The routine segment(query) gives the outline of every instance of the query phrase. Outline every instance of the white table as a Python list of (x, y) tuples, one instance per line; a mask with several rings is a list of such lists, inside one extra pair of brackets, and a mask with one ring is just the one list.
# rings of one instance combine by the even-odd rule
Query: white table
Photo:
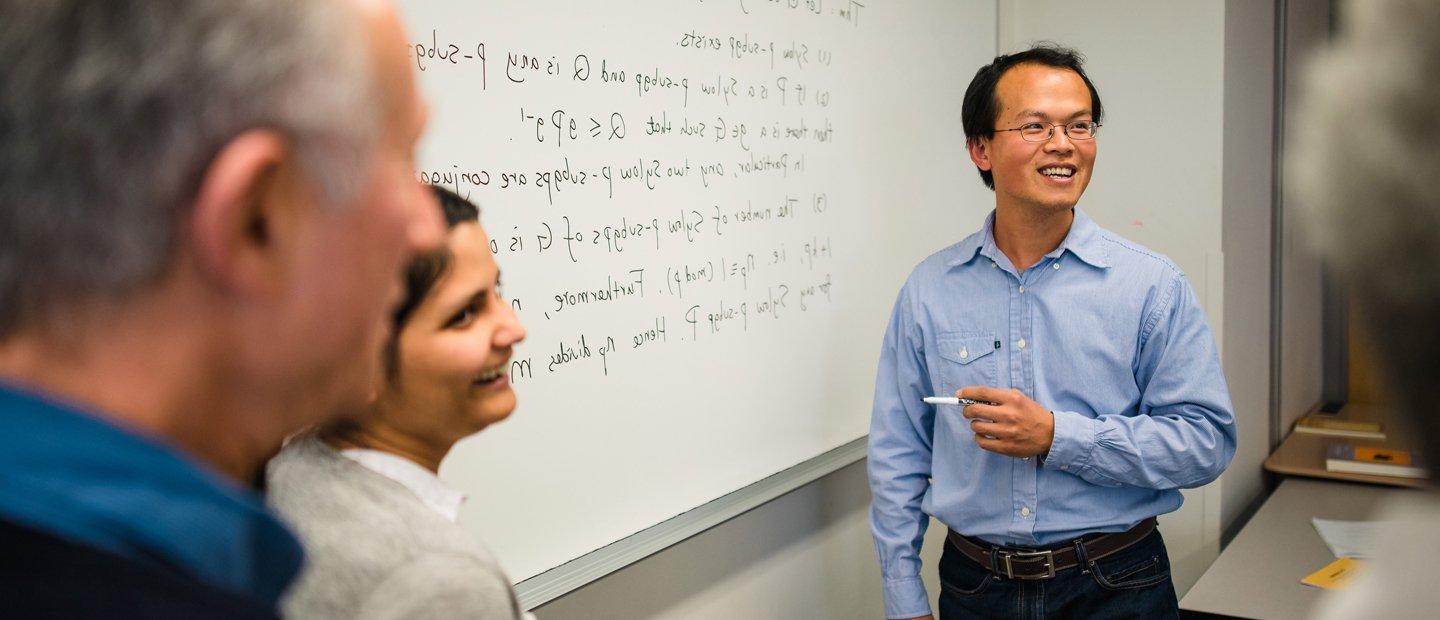
[(1365, 520), (1387, 499), (1415, 491), (1402, 488), (1304, 478), (1288, 478), (1275, 491), (1180, 602), (1181, 611), (1245, 618), (1272, 619), (1305, 618), (1325, 591), (1299, 583), (1302, 578), (1323, 567), (1335, 559), (1312, 525), (1311, 517), (1347, 520)]

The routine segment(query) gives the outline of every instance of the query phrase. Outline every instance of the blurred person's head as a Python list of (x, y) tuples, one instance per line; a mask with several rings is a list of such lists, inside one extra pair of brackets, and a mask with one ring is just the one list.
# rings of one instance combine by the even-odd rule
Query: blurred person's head
[(404, 272), (404, 296), (394, 312), (371, 408), (358, 416), (334, 423), (322, 429), (322, 437), (338, 445), (371, 448), (398, 453), (434, 470), (455, 442), (509, 416), (516, 406), (516, 397), (508, 378), (513, 347), (524, 339), (526, 333), (510, 303), (501, 295), (499, 270), (475, 205), (443, 187), (432, 186), (449, 230), (443, 249), (414, 260)]
[(244, 477), (281, 437), (342, 407), (363, 405), (384, 333), (384, 318), (398, 293), (394, 275), (417, 252), (433, 249), (440, 232), (431, 197), (413, 177), (412, 151), (425, 122), (425, 110), (403, 54), (404, 35), (392, 5), (381, 0), (0, 0), (0, 166), (0, 378), (66, 398), (178, 444), (234, 477)]
[(1358, 309), (1361, 328), (1377, 343), (1383, 387), (1401, 409), (1429, 459), (1440, 455), (1440, 378), (1440, 189), (1440, 125), (1434, 118), (1440, 94), (1440, 4), (1430, 0), (1368, 0), (1343, 4), (1342, 26), (1332, 46), (1316, 58), (1307, 75), (1307, 89), (1300, 116), (1294, 121), (1301, 134), (1291, 152), (1291, 166), (1302, 203), (1313, 209), (1318, 245), (1328, 264), (1343, 275)]

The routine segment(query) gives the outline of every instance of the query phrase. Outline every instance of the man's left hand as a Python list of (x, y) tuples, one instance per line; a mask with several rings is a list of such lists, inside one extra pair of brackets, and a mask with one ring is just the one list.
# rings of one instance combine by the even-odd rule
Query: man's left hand
[(976, 443), (985, 450), (1014, 457), (1029, 457), (1047, 453), (1052, 445), (1054, 433), (1054, 420), (1051, 412), (1017, 390), (978, 386), (972, 386), (956, 391), (956, 397), (995, 404), (977, 404), (965, 406), (962, 414), (970, 420)]

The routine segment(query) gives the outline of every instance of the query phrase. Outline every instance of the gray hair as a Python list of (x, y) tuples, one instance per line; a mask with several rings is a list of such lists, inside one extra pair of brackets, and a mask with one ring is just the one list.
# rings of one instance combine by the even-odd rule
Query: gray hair
[(91, 303), (123, 300), (161, 279), (174, 260), (177, 230), (211, 160), (231, 139), (250, 129), (269, 128), (287, 135), (300, 163), (326, 203), (349, 203), (360, 191), (354, 184), (368, 164), (380, 122), (371, 58), (357, 10), (334, 0), (0, 0), (0, 163), (0, 341), (23, 328), (52, 325)]
[(1304, 203), (1311, 208), (1320, 251), (1351, 285), (1366, 333), (1385, 345), (1379, 364), (1386, 382), (1427, 448), (1428, 457), (1440, 456), (1440, 415), (1433, 411), (1440, 389), (1435, 373), (1440, 357), (1440, 202), (1440, 122), (1434, 117), (1440, 97), (1440, 4), (1432, 0), (1368, 0), (1348, 2), (1343, 8), (1343, 28), (1332, 47), (1316, 58), (1308, 73), (1306, 99), (1297, 125), (1301, 130), (1290, 164)]

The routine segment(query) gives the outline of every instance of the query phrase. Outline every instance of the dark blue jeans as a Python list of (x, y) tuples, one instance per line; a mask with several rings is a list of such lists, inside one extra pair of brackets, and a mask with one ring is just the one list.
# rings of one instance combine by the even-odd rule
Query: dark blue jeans
[(939, 619), (944, 620), (967, 618), (1011, 618), (1015, 619), (1062, 618), (1104, 619), (1109, 618), (1178, 618), (1178, 604), (1170, 574), (1170, 564), (1159, 530), (1126, 549), (1087, 565), (1058, 572), (1054, 578), (1043, 580), (1013, 580), (997, 576), (962, 554), (947, 542), (938, 566), (942, 590), (939, 597)]

